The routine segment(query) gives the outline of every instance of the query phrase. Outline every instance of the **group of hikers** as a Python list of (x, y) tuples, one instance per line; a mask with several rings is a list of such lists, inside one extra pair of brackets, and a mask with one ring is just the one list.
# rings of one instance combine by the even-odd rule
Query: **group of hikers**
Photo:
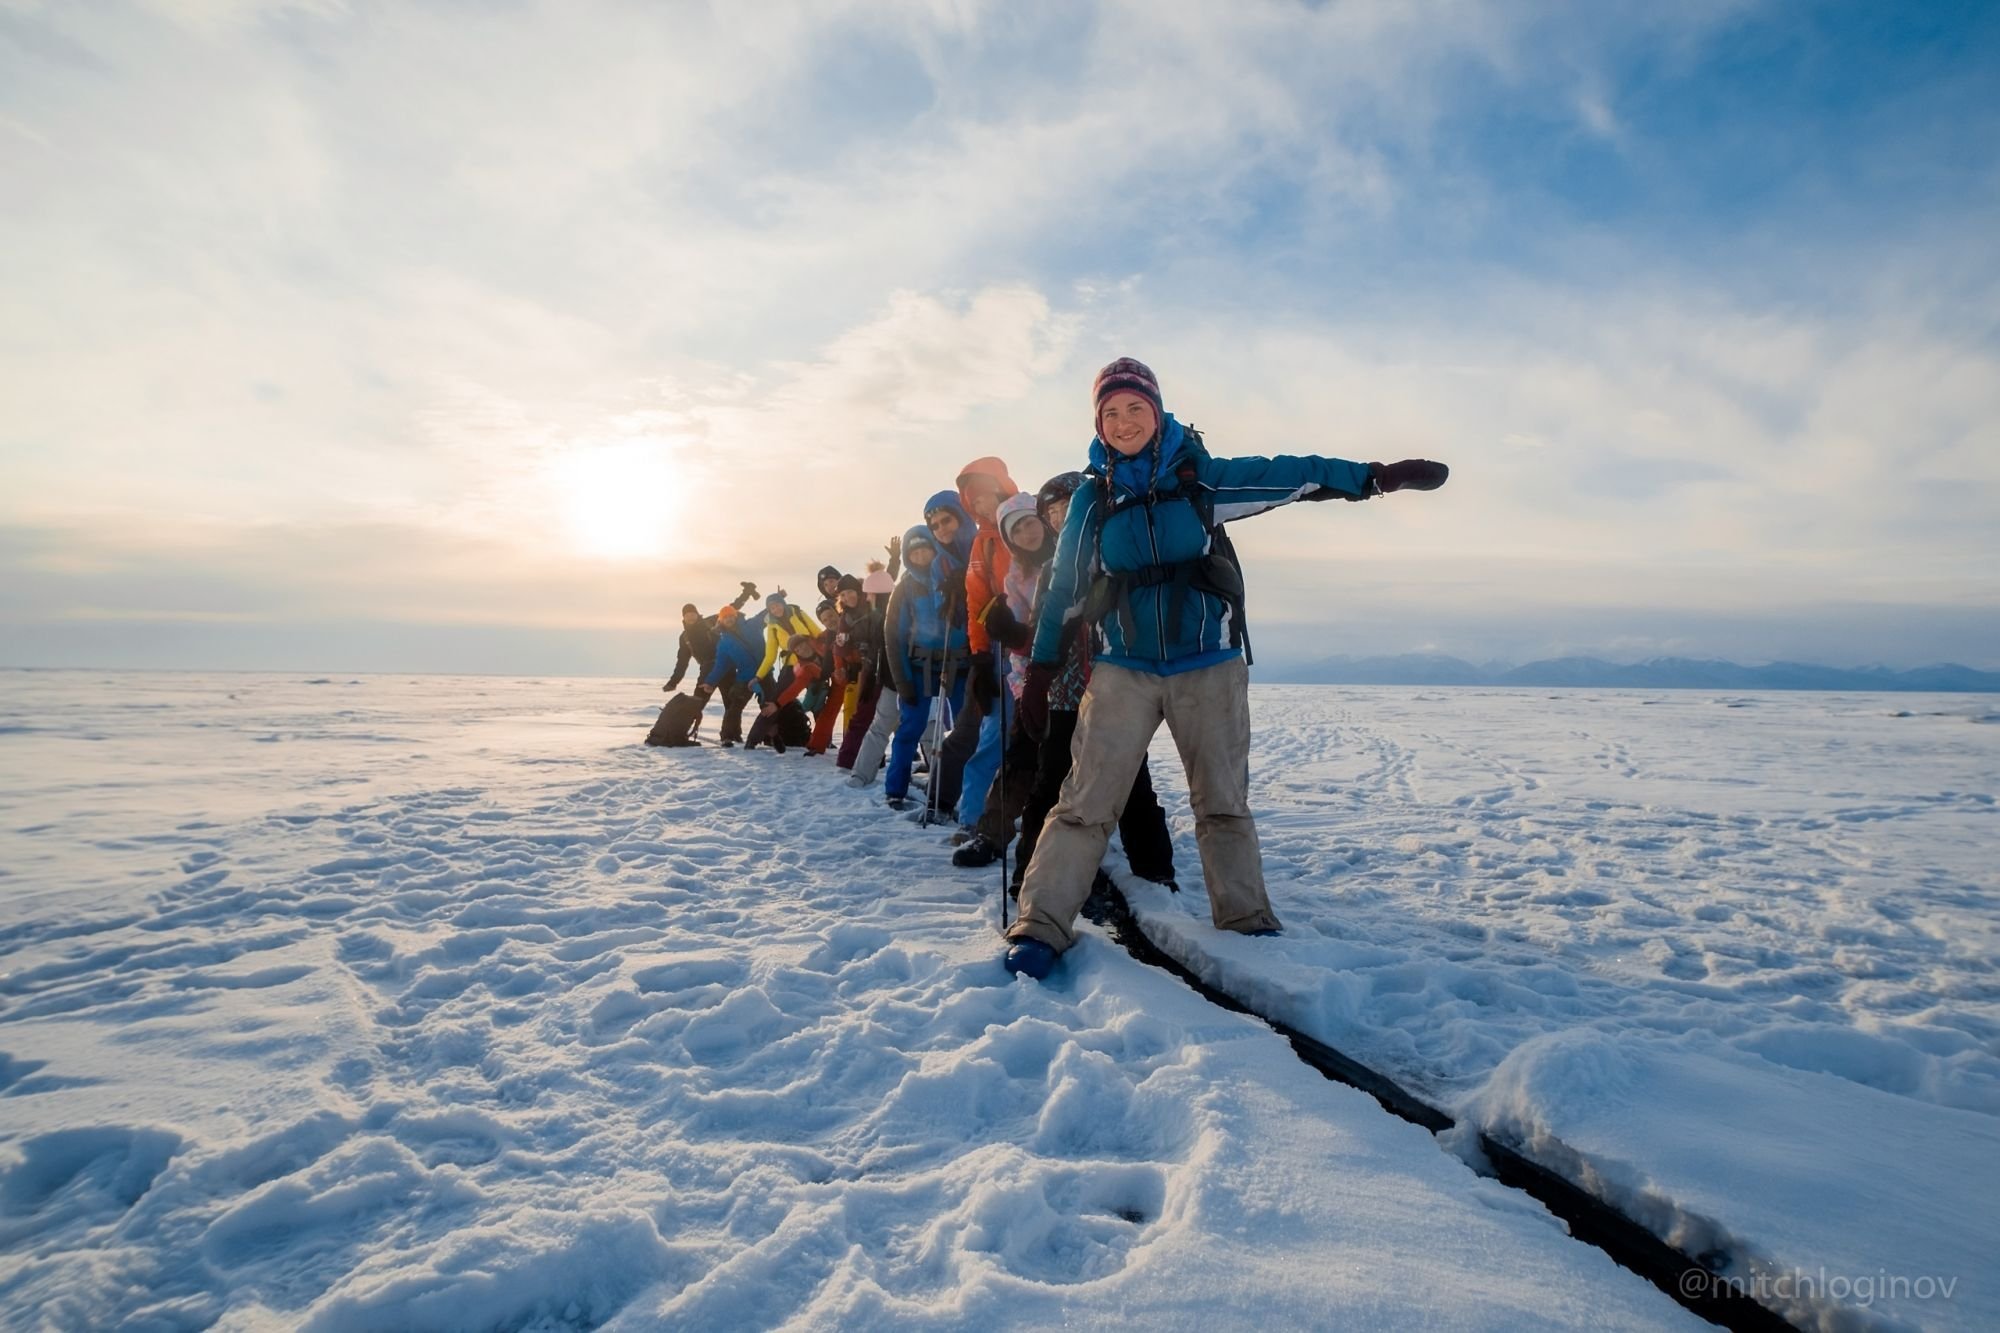
[[(1443, 485), (1449, 470), (1435, 462), (1359, 463), (1323, 456), (1213, 458), (1198, 433), (1166, 412), (1155, 374), (1134, 358), (1116, 359), (1093, 382), (1095, 429), (1085, 469), (1051, 476), (1032, 493), (1021, 491), (999, 457), (974, 458), (860, 576), (824, 566), (812, 614), (777, 590), (749, 617), (755, 584), (711, 616), (687, 604), (670, 694), (698, 666), (693, 692), (669, 702), (650, 741), (689, 744), (711, 697), (722, 699), (721, 745), (818, 755), (833, 750), (852, 787), (870, 787), (881, 772), (887, 804), (926, 822), (956, 822), (954, 865), (979, 868), (997, 861), (1020, 830), (1012, 885), (1021, 910), (1008, 931), (1007, 970), (1043, 979), (1068, 947), (1114, 826), (1134, 874), (1176, 888), (1171, 838), (1146, 765), (1149, 742), (1164, 720), (1183, 761), (1205, 886), (1216, 928), (1263, 937), (1283, 930), (1268, 900), (1248, 797), (1248, 658), (1242, 574), (1223, 525), (1298, 500), (1350, 499)], [(754, 698), (758, 704), (746, 735), (742, 715)], [(921, 765), (922, 802), (911, 794)]]

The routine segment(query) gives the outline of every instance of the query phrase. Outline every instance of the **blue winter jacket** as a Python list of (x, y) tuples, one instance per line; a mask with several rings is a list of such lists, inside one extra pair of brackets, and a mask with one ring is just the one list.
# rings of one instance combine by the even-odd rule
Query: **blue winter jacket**
[[(957, 516), (959, 525), (953, 541), (949, 546), (937, 543), (939, 552), (951, 569), (964, 570), (968, 564), (976, 525), (963, 507), (956, 490), (946, 490), (933, 495), (925, 504), (922, 515), (926, 518), (937, 508), (947, 508)], [(928, 533), (927, 521), (924, 530)]]
[(763, 645), (743, 629), (733, 630), (719, 628), (717, 636), (717, 649), (713, 665), (703, 677), (703, 683), (717, 688), (733, 668), (738, 682), (746, 685), (755, 683), (763, 655)]
[[(898, 658), (892, 676), (900, 683), (925, 679), (916, 661), (917, 656), (943, 651), (963, 654), (967, 648), (966, 625), (962, 607), (948, 620), (947, 593), (940, 572), (941, 558), (922, 571), (907, 563), (885, 613), (885, 637), (888, 650)], [(913, 540), (934, 543), (922, 525), (911, 528), (904, 538), (904, 549), (908, 550)]]
[[(1075, 493), (1057, 546), (1049, 591), (1038, 614), (1032, 659), (1046, 664), (1059, 661), (1065, 624), (1076, 616), (1099, 571), (1119, 575), (1198, 558), (1209, 550), (1210, 537), (1194, 501), (1177, 498), (1120, 506), (1119, 500), (1184, 489), (1179, 473), (1184, 463), (1193, 465), (1193, 485), (1208, 493), (1216, 523), (1248, 517), (1324, 490), (1359, 499), (1369, 493), (1367, 464), (1320, 456), (1212, 458), (1170, 413), (1157, 443), (1133, 458), (1123, 458), (1094, 437), (1089, 450), (1091, 481)], [(1233, 660), (1241, 651), (1229, 646), (1231, 606), (1225, 599), (1200, 589), (1186, 588), (1177, 634), (1170, 613), (1173, 590), (1168, 584), (1128, 587), (1134, 632), (1129, 643), (1122, 615), (1110, 614), (1102, 622), (1108, 648), (1097, 660), (1165, 676)], [(1106, 503), (1102, 479), (1109, 468), (1111, 504)]]

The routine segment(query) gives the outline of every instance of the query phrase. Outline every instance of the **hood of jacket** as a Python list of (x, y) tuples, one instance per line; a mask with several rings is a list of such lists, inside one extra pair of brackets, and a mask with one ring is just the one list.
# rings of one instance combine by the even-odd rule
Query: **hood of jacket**
[(915, 584), (927, 590), (935, 586), (938, 573), (937, 557), (927, 569), (920, 570), (906, 558), (913, 544), (925, 545), (941, 555), (940, 546), (932, 534), (927, 524), (920, 523), (909, 528), (904, 535), (901, 548), (904, 554), (903, 578), (913, 580)]
[(929, 536), (927, 516), (937, 508), (946, 508), (955, 514), (959, 521), (958, 533), (948, 547), (939, 543), (940, 554), (947, 557), (962, 568), (968, 562), (975, 525), (960, 500), (956, 489), (937, 492), (925, 502), (922, 515), (926, 520), (923, 530)]
[(1039, 568), (1053, 554), (1054, 534), (1050, 533), (1037, 551), (1030, 552), (1015, 544), (1008, 535), (1012, 521), (1019, 514), (1040, 519), (1036, 496), (1018, 493), (1003, 500), (996, 513), (996, 521), (1002, 537), (1015, 560), (1031, 568)]
[[(961, 471), (956, 480), (957, 496), (963, 511), (969, 514), (971, 510), (970, 500), (966, 492), (966, 481), (975, 476), (989, 477), (999, 484), (1002, 502), (1019, 494), (1019, 489), (1010, 476), (1003, 461), (996, 456), (985, 456), (971, 461)], [(983, 528), (992, 524), (981, 524)]]

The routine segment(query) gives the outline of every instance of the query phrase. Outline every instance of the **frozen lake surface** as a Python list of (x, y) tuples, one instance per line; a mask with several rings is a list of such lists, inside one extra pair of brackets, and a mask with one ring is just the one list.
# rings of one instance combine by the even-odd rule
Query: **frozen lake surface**
[[(841, 784), (825, 758), (643, 748), (657, 683), (499, 678), (0, 672), (0, 1312), (27, 1326), (201, 1328), (967, 1327), (971, 1325), (1677, 1327), (1699, 1322), (1423, 1132), (1305, 1068), (1266, 1027), (1220, 1010), (1089, 930), (1048, 985), (1009, 980), (998, 964), (995, 872), (954, 871), (938, 839)], [(1590, 1188), (1804, 1324), (2000, 1327), (2000, 822), (2000, 701), (1976, 697), (1257, 687), (1252, 791), (1282, 939), (1222, 938), (1209, 928), (1178, 765), (1163, 734), (1154, 767), (1176, 831), (1182, 895), (1118, 877), (1149, 937), (1209, 982), (1349, 1053)]]

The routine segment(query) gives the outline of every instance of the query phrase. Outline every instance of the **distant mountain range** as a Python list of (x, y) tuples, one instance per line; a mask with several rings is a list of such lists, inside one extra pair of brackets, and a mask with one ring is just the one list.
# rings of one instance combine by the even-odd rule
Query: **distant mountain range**
[(1949, 663), (1904, 670), (1875, 667), (1851, 669), (1786, 662), (1747, 667), (1730, 661), (1661, 657), (1634, 664), (1618, 664), (1591, 657), (1561, 657), (1516, 666), (1499, 663), (1476, 665), (1450, 656), (1412, 654), (1371, 657), (1335, 656), (1313, 663), (1259, 674), (1269, 683), (1301, 683), (1457, 686), (1932, 692), (2000, 692), (2000, 674)]

